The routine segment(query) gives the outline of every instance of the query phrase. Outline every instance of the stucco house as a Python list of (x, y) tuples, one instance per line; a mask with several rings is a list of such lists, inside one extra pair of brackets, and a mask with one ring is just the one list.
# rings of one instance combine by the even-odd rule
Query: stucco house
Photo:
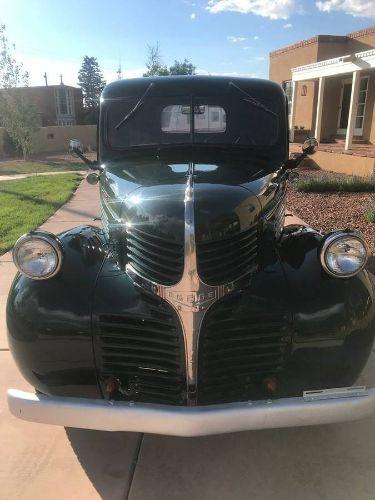
[(319, 35), (274, 51), (270, 53), (270, 78), (282, 85), (288, 98), (289, 108), (290, 137), (292, 142), (300, 142), (308, 135), (314, 135), (321, 144), (320, 151), (352, 154), (369, 158), (375, 157), (375, 115), (374, 111), (375, 89), (375, 26), (343, 36)]
[[(34, 86), (11, 88), (5, 92), (21, 95), (30, 102), (34, 104), (39, 116), (40, 126), (68, 126), (82, 124), (82, 113), (83, 107), (82, 90), (79, 88), (62, 84), (56, 85)], [(0, 90), (1, 93), (5, 90)]]

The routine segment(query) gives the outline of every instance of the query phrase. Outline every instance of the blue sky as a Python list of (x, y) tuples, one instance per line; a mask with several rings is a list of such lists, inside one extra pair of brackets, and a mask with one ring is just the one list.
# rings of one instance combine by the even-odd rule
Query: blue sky
[(375, 17), (375, 0), (134, 0), (0, 0), (0, 23), (6, 24), (9, 38), (16, 46), (16, 55), (30, 72), (30, 84), (35, 85), (44, 83), (42, 75), (46, 70), (50, 84), (57, 83), (62, 72), (65, 84), (76, 84), (78, 70), (84, 55), (96, 56), (107, 80), (113, 80), (120, 60), (125, 78), (142, 75), (147, 54), (147, 45), (159, 41), (165, 63), (170, 64), (176, 59), (188, 58), (196, 65), (200, 73), (244, 74), (267, 78), (268, 74), (268, 53), (272, 50), (318, 34), (330, 34), (341, 35), (373, 25)]

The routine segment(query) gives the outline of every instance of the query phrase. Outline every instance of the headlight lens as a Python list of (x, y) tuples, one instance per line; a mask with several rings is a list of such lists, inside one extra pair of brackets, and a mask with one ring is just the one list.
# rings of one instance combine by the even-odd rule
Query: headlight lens
[(58, 239), (52, 233), (34, 232), (21, 237), (16, 243), (13, 250), (13, 259), (16, 266), (21, 273), (30, 278), (39, 280), (51, 278), (57, 274), (61, 266), (62, 260), (62, 254), (61, 245)]
[(353, 276), (362, 270), (366, 265), (368, 254), (366, 243), (362, 235), (356, 232), (337, 232), (330, 235), (325, 239), (321, 252), (321, 262), (325, 271), (332, 276), (345, 278)]

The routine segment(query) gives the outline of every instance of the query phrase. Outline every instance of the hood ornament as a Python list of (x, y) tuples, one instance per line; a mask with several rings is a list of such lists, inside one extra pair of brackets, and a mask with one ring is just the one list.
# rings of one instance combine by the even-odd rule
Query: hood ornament
[(181, 322), (184, 338), (185, 347), (188, 394), (194, 394), (197, 381), (198, 349), (199, 334), (204, 316), (209, 308), (220, 299), (237, 288), (242, 282), (242, 278), (232, 282), (216, 286), (208, 285), (200, 279), (197, 268), (194, 213), (194, 191), (193, 174), (189, 173), (187, 182), (184, 201), (185, 205), (184, 256), (184, 271), (181, 279), (177, 284), (170, 286), (163, 285), (153, 282), (142, 276), (130, 264), (126, 265), (126, 272), (135, 283), (165, 300), (175, 309)]

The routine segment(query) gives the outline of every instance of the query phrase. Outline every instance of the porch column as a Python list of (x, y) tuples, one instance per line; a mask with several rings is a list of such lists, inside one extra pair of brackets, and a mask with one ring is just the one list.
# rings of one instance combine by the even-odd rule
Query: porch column
[(292, 82), (292, 95), (291, 104), (290, 119), (290, 123), (289, 125), (290, 129), (289, 136), (289, 140), (290, 142), (294, 142), (294, 128), (295, 124), (296, 106), (297, 86), (297, 82), (293, 81)]
[(320, 77), (319, 80), (318, 96), (317, 105), (316, 119), (315, 132), (315, 138), (316, 138), (319, 143), (321, 139), (322, 114), (323, 112), (323, 101), (324, 95), (325, 81), (325, 77)]
[(353, 73), (351, 94), (350, 103), (346, 136), (345, 143), (345, 151), (351, 148), (354, 133), (358, 102), (359, 94), (359, 85), (360, 79), (359, 75), (360, 71), (354, 71)]

